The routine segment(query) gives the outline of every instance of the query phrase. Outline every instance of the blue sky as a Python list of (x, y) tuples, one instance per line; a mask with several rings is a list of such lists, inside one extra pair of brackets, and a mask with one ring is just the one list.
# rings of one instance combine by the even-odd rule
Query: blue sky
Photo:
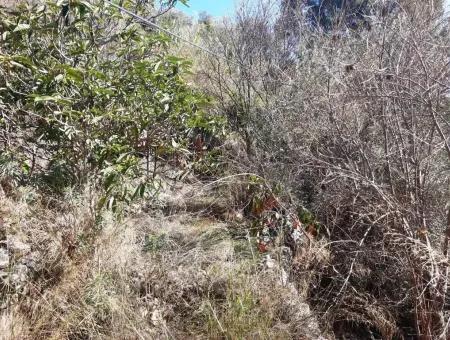
[[(190, 15), (196, 16), (199, 12), (205, 11), (212, 15), (217, 16), (222, 16), (231, 13), (234, 8), (235, 0), (188, 0), (189, 8), (179, 3), (177, 6), (177, 8)], [(450, 0), (445, 0), (444, 3), (447, 11), (450, 11)]]
[(220, 16), (228, 14), (234, 9), (235, 0), (189, 0), (188, 2), (189, 8), (188, 8), (180, 3), (176, 7), (188, 14), (196, 16), (199, 12), (205, 11), (214, 16)]

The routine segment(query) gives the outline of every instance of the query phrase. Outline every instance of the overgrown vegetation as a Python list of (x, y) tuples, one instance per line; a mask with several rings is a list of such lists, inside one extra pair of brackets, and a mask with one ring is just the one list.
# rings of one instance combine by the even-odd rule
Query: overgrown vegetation
[(260, 0), (239, 5), (233, 18), (215, 19), (203, 13), (196, 23), (172, 8), (177, 1), (125, 1), (120, 5), (210, 50), (200, 50), (153, 30), (104, 2), (78, 1), (27, 4), (0, 11), (0, 292), (0, 333), (12, 339), (152, 339), (156, 338), (261, 339), (448, 339), (450, 330), (450, 296), (448, 288), (450, 221), (450, 113), (449, 20), (440, 1), (385, 0), (365, 1), (282, 1)]
[[(247, 146), (249, 158), (245, 164), (235, 164), (238, 170), (257, 174), (275, 183), (281, 183), (291, 194), (291, 203), (305, 205), (318, 217), (330, 242), (331, 259), (324, 267), (314, 269), (317, 279), (310, 288), (310, 300), (323, 315), (323, 323), (340, 335), (345, 329), (365, 339), (373, 331), (383, 338), (416, 337), (426, 339), (446, 338), (448, 325), (447, 258), (450, 114), (448, 51), (449, 45), (448, 22), (434, 2), (375, 2), (368, 8), (365, 25), (353, 27), (345, 20), (327, 20), (326, 27), (311, 26), (311, 18), (292, 11), (299, 7), (285, 7), (281, 17), (295, 20), (297, 29), (280, 35), (280, 21), (271, 20), (273, 12), (270, 2), (262, 1), (253, 6), (244, 6), (232, 22), (219, 26), (210, 46), (219, 53), (225, 51), (240, 65), (211, 63), (204, 73), (209, 81), (204, 90), (221, 99), (222, 110), (228, 114), (232, 129), (241, 135)], [(345, 16), (346, 9), (336, 8), (337, 14)]]
[[(97, 187), (101, 186), (105, 194), (104, 199), (111, 208), (121, 201), (128, 202), (134, 198), (155, 190), (155, 169), (160, 158), (177, 157), (189, 158), (189, 139), (195, 129), (211, 133), (220, 127), (220, 122), (205, 111), (206, 97), (188, 87), (184, 78), (189, 69), (189, 61), (168, 54), (169, 37), (147, 32), (142, 26), (122, 17), (118, 11), (101, 3), (95, 5), (81, 1), (62, 6), (51, 2), (31, 8), (19, 7), (17, 12), (1, 14), (2, 36), (1, 74), (2, 142), (4, 149), (2, 156), (2, 172), (12, 181), (23, 184), (40, 182), (52, 191), (60, 192), (68, 187), (82, 186), (88, 182)], [(142, 157), (147, 159), (145, 172), (141, 162)]]

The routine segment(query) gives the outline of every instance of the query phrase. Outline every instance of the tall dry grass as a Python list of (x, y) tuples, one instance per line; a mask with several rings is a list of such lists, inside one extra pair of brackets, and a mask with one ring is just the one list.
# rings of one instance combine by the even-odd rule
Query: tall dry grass
[[(199, 193), (211, 195), (213, 190), (199, 190), (198, 184), (190, 189), (178, 187), (178, 208), (164, 198), (173, 199), (174, 192), (167, 196), (161, 195), (161, 206), (168, 205), (170, 209), (149, 211), (145, 206), (135, 207), (134, 211), (121, 217), (106, 211), (98, 216), (91, 213), (89, 190), (84, 195), (70, 192), (60, 201), (49, 200), (28, 189), (17, 190), (14, 197), (2, 196), (0, 203), (11, 265), (5, 269), (6, 277), (1, 286), (2, 302), (0, 323), (2, 339), (170, 339), (203, 338), (314, 339), (320, 336), (317, 322), (309, 308), (295, 288), (282, 280), (281, 267), (266, 264), (266, 259), (259, 256), (254, 243), (245, 237), (245, 227), (221, 222), (198, 210), (191, 212), (189, 204), (182, 204), (182, 199), (190, 202), (194, 199), (205, 202), (203, 212), (211, 208), (212, 199)], [(22, 278), (15, 275), (23, 268)]]

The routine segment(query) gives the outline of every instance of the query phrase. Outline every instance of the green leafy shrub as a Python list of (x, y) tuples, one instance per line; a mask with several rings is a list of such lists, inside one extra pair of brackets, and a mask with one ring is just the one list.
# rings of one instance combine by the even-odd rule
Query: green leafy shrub
[[(189, 87), (185, 79), (190, 67), (189, 61), (167, 54), (170, 38), (147, 30), (101, 2), (93, 5), (84, 1), (70, 1), (61, 3), (49, 2), (44, 5), (21, 7), (17, 11), (0, 13), (0, 111), (2, 116), (0, 128), (7, 141), (4, 148), (17, 164), (26, 164), (29, 170), (20, 176), (21, 182), (38, 178), (53, 190), (92, 182), (103, 188), (106, 194), (101, 204), (114, 208), (117, 201), (129, 201), (138, 196), (143, 196), (155, 178), (148, 165), (159, 156), (177, 152), (177, 148), (186, 149), (194, 129), (199, 128), (208, 131), (216, 131), (220, 121), (203, 111), (209, 100)], [(143, 4), (133, 9), (143, 14), (152, 6)], [(147, 160), (147, 169), (141, 164), (144, 156)]]

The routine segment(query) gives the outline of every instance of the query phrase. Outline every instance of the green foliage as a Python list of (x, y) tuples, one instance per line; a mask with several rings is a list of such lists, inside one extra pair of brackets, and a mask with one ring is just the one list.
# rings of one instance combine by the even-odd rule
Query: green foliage
[(15, 187), (21, 180), (24, 174), (28, 171), (28, 167), (26, 163), (21, 163), (19, 158), (13, 156), (10, 152), (5, 151), (0, 154), (0, 183), (3, 181), (7, 181)]
[(300, 221), (304, 224), (312, 224), (316, 223), (316, 219), (314, 215), (307, 209), (301, 206), (297, 210), (298, 216)]
[[(209, 100), (189, 87), (185, 79), (189, 71), (190, 62), (166, 53), (171, 40), (166, 36), (151, 32), (121, 15), (117, 10), (102, 3), (94, 4), (78, 0), (60, 4), (52, 2), (36, 7), (22, 7), (17, 12), (0, 12), (0, 111), (2, 115), (0, 128), (10, 142), (6, 147), (12, 162), (16, 164), (28, 164), (31, 170), (16, 177), (24, 182), (39, 177), (53, 189), (92, 182), (103, 188), (106, 194), (100, 205), (115, 207), (117, 201), (125, 201), (144, 196), (148, 189), (158, 187), (150, 182), (154, 177), (143, 171), (141, 156), (154, 156), (153, 151), (169, 149), (174, 145), (189, 145), (188, 139), (194, 128), (200, 128), (206, 131), (216, 131), (220, 122), (203, 111)], [(137, 10), (145, 13), (151, 5), (139, 5)]]
[(165, 234), (161, 234), (159, 235), (146, 235), (145, 238), (145, 243), (143, 249), (146, 252), (155, 253), (166, 247), (168, 243), (167, 235)]

